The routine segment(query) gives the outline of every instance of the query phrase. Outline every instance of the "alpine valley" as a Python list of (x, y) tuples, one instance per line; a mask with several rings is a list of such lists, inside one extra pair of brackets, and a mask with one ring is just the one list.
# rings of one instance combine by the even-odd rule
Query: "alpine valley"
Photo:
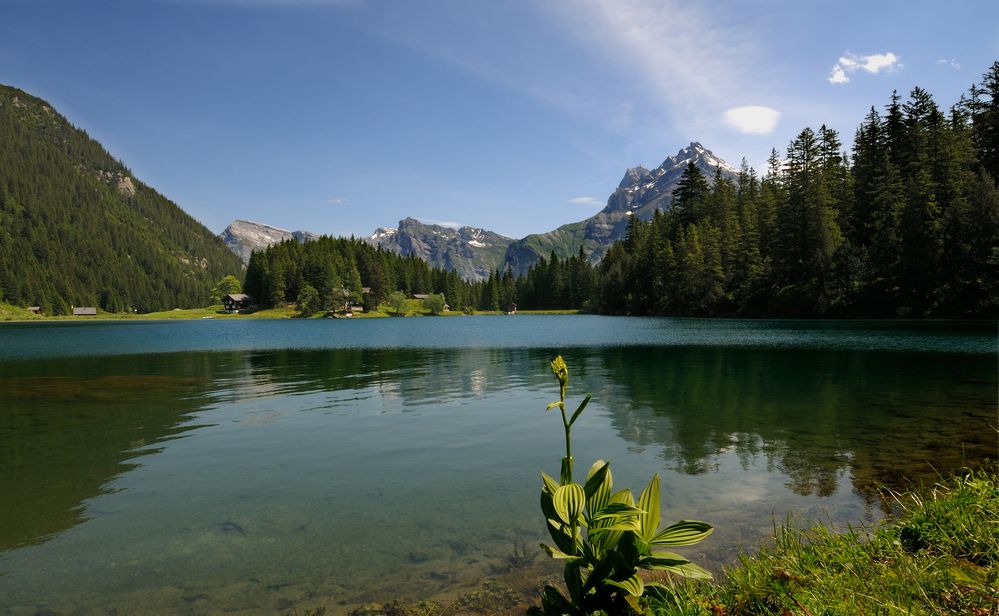
[[(697, 142), (692, 142), (651, 170), (641, 166), (629, 168), (601, 211), (590, 218), (561, 226), (552, 231), (515, 240), (487, 230), (466, 226), (456, 229), (408, 218), (400, 220), (397, 227), (379, 227), (367, 239), (369, 243), (403, 256), (415, 255), (434, 267), (456, 272), (463, 278), (472, 282), (486, 280), (491, 272), (511, 270), (515, 277), (523, 275), (542, 258), (554, 253), (560, 258), (575, 256), (581, 249), (593, 263), (599, 261), (613, 244), (624, 236), (631, 216), (648, 221), (656, 210), (668, 210), (673, 192), (685, 168), (691, 162), (708, 178), (721, 177), (736, 180), (737, 170)], [(316, 234), (303, 231), (288, 231), (267, 225), (236, 220), (219, 237), (247, 263), (251, 252), (288, 239), (303, 241), (314, 238)]]

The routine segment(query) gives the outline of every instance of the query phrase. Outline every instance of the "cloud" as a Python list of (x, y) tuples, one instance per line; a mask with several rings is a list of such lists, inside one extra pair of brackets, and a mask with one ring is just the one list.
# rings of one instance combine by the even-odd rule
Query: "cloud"
[(722, 118), (726, 125), (743, 134), (758, 135), (764, 135), (769, 134), (775, 129), (781, 114), (775, 109), (763, 106), (742, 106), (729, 109), (722, 113)]
[(446, 221), (431, 219), (422, 218), (418, 218), (419, 221), (425, 224), (436, 225), (454, 229), (458, 229), (466, 225), (459, 222), (451, 221)]
[(829, 77), (829, 82), (833, 84), (840, 84), (849, 82), (849, 78), (845, 75), (845, 70), (838, 64), (833, 67), (833, 68), (831, 73)]
[(569, 199), (568, 202), (574, 204), (578, 205), (593, 206), (599, 206), (601, 207), (605, 205), (605, 203), (593, 197), (589, 196), (581, 196)]
[(720, 29), (697, 4), (672, 0), (581, 0), (573, 3), (553, 3), (576, 35), (589, 39), (591, 46), (639, 78), (655, 97), (684, 113), (695, 112), (710, 104), (717, 104), (745, 87), (740, 70), (754, 55), (751, 42), (735, 29)]
[(325, 201), (327, 204), (336, 205), (347, 203), (348, 199), (341, 197), (331, 197)]
[(954, 59), (941, 59), (937, 61), (937, 64), (945, 65), (949, 66), (955, 70), (959, 70), (963, 67)]
[(844, 84), (850, 81), (848, 74), (861, 70), (874, 74), (884, 71), (891, 71), (902, 67), (898, 56), (892, 52), (888, 52), (881, 54), (873, 54), (865, 56), (860, 56), (847, 52), (834, 64), (827, 80), (832, 84)]

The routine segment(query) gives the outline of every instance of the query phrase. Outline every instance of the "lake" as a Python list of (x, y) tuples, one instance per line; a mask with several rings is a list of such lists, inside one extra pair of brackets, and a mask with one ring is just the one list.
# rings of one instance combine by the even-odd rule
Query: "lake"
[(716, 525), (715, 535), (683, 552), (716, 572), (762, 541), (787, 515), (839, 525), (875, 523), (886, 514), (878, 486), (900, 488), (996, 457), (997, 348), (996, 323), (719, 320), (525, 315), (520, 316), (346, 320), (240, 320), (23, 323), (0, 325), (0, 613), (289, 612), (323, 605), (335, 614), (375, 600), (443, 598), (530, 561), (531, 571), (555, 571), (535, 546), (546, 538), (538, 503), (541, 470), (557, 476), (563, 445), (560, 417), (543, 409), (559, 392), (547, 364), (559, 352), (570, 365), (570, 405), (592, 392), (593, 400), (572, 433), (577, 470), (600, 458), (611, 460), (616, 485), (640, 491), (655, 472), (662, 476), (664, 520), (701, 519)]

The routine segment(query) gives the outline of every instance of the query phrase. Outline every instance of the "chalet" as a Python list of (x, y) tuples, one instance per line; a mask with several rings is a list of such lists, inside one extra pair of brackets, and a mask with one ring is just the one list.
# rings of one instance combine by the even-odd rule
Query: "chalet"
[(360, 305), (350, 305), (347, 309), (348, 312), (356, 313), (360, 313), (364, 312), (364, 307)]
[(28, 312), (32, 314), (39, 315), (41, 314), (41, 308), (38, 306), (31, 306), (27, 308)]
[(237, 312), (240, 310), (249, 308), (252, 304), (252, 298), (248, 295), (240, 293), (228, 294), (223, 297), (223, 301), (224, 309), (229, 313)]
[(73, 316), (97, 316), (97, 307), (73, 307), (72, 312)]

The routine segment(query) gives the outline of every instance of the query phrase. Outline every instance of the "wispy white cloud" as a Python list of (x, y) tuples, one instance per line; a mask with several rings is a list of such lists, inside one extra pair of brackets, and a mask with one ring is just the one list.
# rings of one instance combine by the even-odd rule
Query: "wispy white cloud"
[(343, 197), (331, 197), (325, 201), (327, 204), (336, 205), (347, 203), (347, 199)]
[(416, 219), (425, 224), (437, 225), (443, 227), (458, 229), (466, 225), (459, 222), (451, 221), (445, 221), (432, 219), (422, 218)]
[(956, 61), (956, 59), (939, 59), (936, 64), (949, 66), (955, 70), (959, 70), (962, 68), (961, 64)]
[(590, 44), (636, 75), (659, 101), (688, 111), (714, 104), (741, 90), (744, 83), (740, 68), (751, 53), (749, 40), (736, 31), (719, 28), (697, 4), (670, 0), (582, 0), (572, 3), (554, 3), (562, 18), (571, 24), (573, 32), (586, 38)]
[(763, 106), (742, 106), (728, 109), (722, 113), (722, 118), (726, 125), (743, 134), (756, 135), (766, 135), (771, 133), (777, 125), (781, 114), (775, 109)]
[(593, 206), (599, 206), (601, 207), (605, 205), (605, 203), (591, 196), (581, 196), (579, 197), (574, 197), (568, 200), (569, 203), (578, 205)]
[(899, 57), (892, 52), (859, 56), (848, 52), (839, 58), (832, 68), (827, 80), (832, 84), (844, 84), (850, 81), (848, 74), (861, 70), (871, 74), (876, 74), (883, 71), (891, 71), (902, 67)]
[[(780, 114), (778, 89), (772, 79), (779, 67), (764, 62), (765, 52), (751, 29), (725, 19), (709, 4), (676, 0), (578, 0), (543, 4), (553, 11), (569, 33), (585, 43), (587, 52), (615, 67), (624, 78), (625, 88), (616, 90), (614, 94), (639, 100), (636, 122), (630, 128), (669, 136), (677, 133), (702, 136), (711, 135), (717, 131), (719, 114), (735, 104), (751, 106), (767, 105), (773, 112), (774, 123)], [(773, 128), (763, 131), (764, 124), (759, 116), (754, 126), (743, 134), (767, 134)]]

